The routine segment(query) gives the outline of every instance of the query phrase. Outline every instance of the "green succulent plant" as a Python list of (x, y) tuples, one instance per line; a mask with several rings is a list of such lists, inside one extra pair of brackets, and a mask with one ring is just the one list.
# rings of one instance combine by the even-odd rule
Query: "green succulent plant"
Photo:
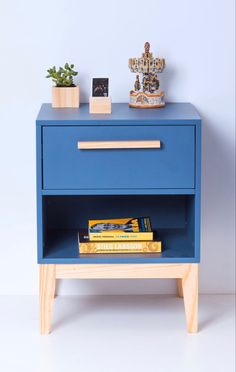
[(59, 67), (58, 71), (54, 65), (52, 68), (47, 69), (48, 75), (47, 74), (46, 78), (52, 78), (52, 80), (58, 88), (59, 87), (71, 87), (75, 86), (72, 78), (78, 74), (78, 72), (72, 69), (74, 69), (74, 64), (69, 65), (67, 62), (64, 66), (64, 69), (63, 67)]

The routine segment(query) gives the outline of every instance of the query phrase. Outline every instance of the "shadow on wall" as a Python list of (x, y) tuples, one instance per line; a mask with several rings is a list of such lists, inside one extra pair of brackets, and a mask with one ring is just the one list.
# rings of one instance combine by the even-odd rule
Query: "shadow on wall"
[[(234, 291), (234, 227), (234, 181), (234, 144), (224, 132), (215, 123), (212, 118), (207, 117), (200, 110), (199, 113), (202, 118), (202, 180), (201, 203), (202, 209), (201, 214), (202, 260), (200, 280), (203, 293), (209, 291), (207, 287), (214, 293), (219, 293)], [(222, 121), (222, 127), (226, 124)]]
[(158, 78), (160, 81), (160, 88), (163, 92), (164, 90), (166, 102), (168, 102), (168, 100), (167, 96), (170, 96), (174, 86), (175, 86), (175, 82), (177, 71), (171, 65), (169, 66), (168, 64), (168, 68), (165, 69), (163, 73), (158, 74)]
[[(80, 74), (79, 78), (80, 94), (80, 103), (89, 102), (89, 98), (91, 94), (92, 96), (92, 84), (90, 76), (86, 75), (88, 74), (82, 73), (84, 74)], [(89, 90), (85, 88), (88, 86), (88, 81), (89, 83)]]
[[(200, 112), (202, 119), (202, 209), (202, 216), (205, 220), (203, 222), (209, 223), (209, 227), (214, 229), (218, 226), (212, 226), (211, 222), (215, 221), (215, 219), (221, 219), (221, 210), (229, 208), (228, 212), (230, 213), (230, 207), (232, 210), (232, 218), (233, 214), (233, 206), (231, 203), (230, 198), (233, 194), (234, 150), (232, 143), (226, 142), (226, 138), (222, 137), (222, 132), (217, 132), (217, 128), (212, 121)], [(221, 227), (231, 221), (222, 221)]]
[(176, 279), (167, 279), (163, 280), (159, 279), (119, 279), (115, 279), (83, 280), (79, 280), (75, 279), (75, 280), (66, 281), (62, 280), (57, 280), (56, 294), (61, 295), (67, 294), (74, 295), (125, 295), (162, 294), (177, 294)]

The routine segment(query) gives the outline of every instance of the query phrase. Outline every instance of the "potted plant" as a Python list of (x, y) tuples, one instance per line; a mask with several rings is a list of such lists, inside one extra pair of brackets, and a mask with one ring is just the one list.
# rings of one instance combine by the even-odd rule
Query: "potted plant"
[(48, 74), (45, 78), (51, 78), (55, 85), (52, 89), (52, 108), (60, 108), (71, 107), (78, 108), (80, 104), (79, 95), (79, 86), (74, 85), (73, 77), (79, 73), (74, 70), (74, 65), (66, 63), (64, 67), (60, 67), (57, 70), (55, 66), (47, 70)]

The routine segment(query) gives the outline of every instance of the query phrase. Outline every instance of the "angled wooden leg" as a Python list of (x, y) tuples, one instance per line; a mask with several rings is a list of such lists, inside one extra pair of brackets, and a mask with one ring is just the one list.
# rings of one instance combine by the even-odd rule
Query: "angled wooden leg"
[(183, 293), (185, 309), (187, 325), (188, 332), (192, 333), (197, 332), (198, 328), (198, 264), (191, 264), (187, 266), (187, 268), (186, 272), (182, 280)]
[(52, 264), (45, 264), (40, 266), (40, 330), (41, 334), (46, 334), (50, 333), (51, 324), (52, 308), (55, 293), (56, 277), (56, 265)]
[(179, 297), (183, 297), (183, 291), (182, 282), (182, 278), (180, 278), (176, 279), (176, 280), (178, 295)]

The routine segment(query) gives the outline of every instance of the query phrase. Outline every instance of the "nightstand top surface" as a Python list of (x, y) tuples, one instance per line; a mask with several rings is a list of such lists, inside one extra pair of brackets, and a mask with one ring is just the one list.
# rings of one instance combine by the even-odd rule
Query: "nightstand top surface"
[(112, 103), (112, 114), (89, 114), (89, 104), (85, 103), (81, 103), (80, 108), (61, 108), (57, 109), (53, 108), (50, 103), (44, 103), (41, 108), (37, 118), (37, 125), (80, 125), (84, 123), (91, 126), (104, 124), (111, 125), (142, 125), (146, 124), (151, 125), (163, 124), (178, 125), (182, 124), (187, 125), (192, 125), (194, 120), (199, 126), (201, 118), (193, 105), (189, 103), (167, 103), (164, 108), (154, 109), (141, 109), (129, 108), (128, 103)]

